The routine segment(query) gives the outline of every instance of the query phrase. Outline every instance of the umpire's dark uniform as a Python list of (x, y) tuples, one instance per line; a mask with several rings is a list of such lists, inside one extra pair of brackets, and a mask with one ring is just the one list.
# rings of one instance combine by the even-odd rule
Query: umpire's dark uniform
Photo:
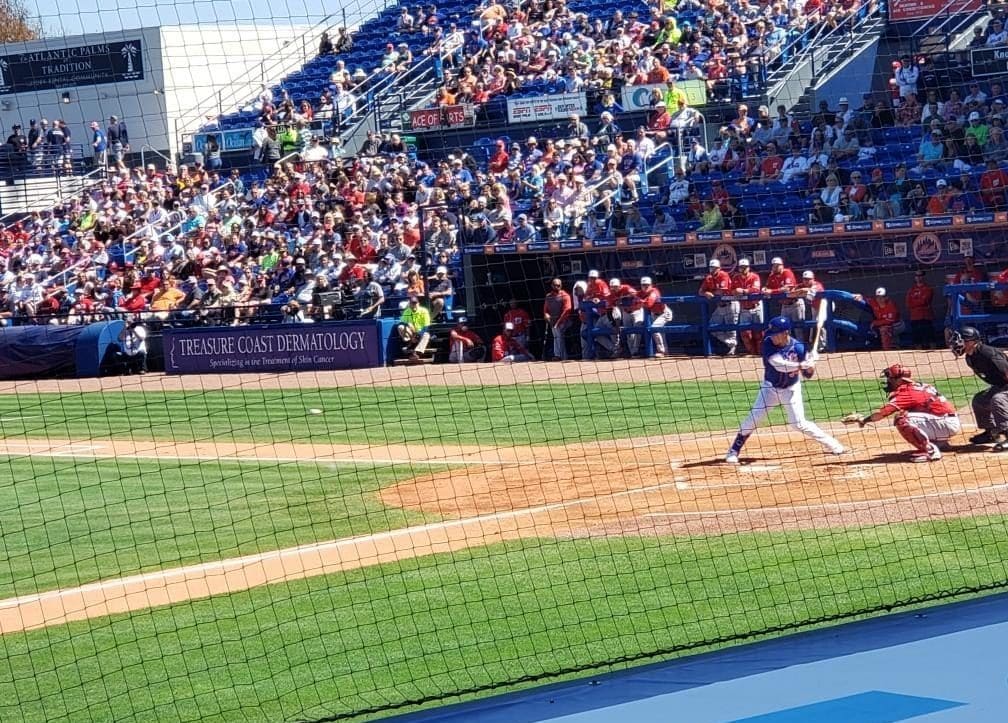
[(979, 342), (972, 353), (964, 355), (966, 363), (979, 378), (991, 385), (988, 389), (979, 392), (972, 398), (972, 407), (979, 429), (1008, 435), (1008, 358), (998, 349)]

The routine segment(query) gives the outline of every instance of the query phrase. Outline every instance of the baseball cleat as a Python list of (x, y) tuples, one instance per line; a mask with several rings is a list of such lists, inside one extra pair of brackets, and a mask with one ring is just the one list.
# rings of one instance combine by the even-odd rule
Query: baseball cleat
[(729, 464), (739, 464), (739, 458), (737, 453), (733, 452), (729, 452), (726, 456), (724, 461)]
[(842, 446), (830, 449), (830, 453), (837, 456), (843, 455), (849, 452), (849, 450)]
[(1004, 440), (1006, 441), (1001, 441), (995, 444), (992, 448), (992, 452), (1003, 452), (1008, 451), (1008, 440)]
[(924, 452), (917, 452), (913, 454), (911, 458), (914, 463), (924, 463), (941, 460), (942, 456), (941, 452), (934, 444), (929, 444), (927, 450)]

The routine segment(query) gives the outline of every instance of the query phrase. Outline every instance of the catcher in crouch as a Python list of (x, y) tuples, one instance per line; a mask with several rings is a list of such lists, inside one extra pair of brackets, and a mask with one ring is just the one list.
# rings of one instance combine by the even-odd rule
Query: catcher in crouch
[(843, 421), (850, 424), (856, 423), (861, 427), (895, 414), (895, 428), (914, 448), (911, 458), (913, 462), (925, 463), (940, 460), (942, 456), (938, 444), (945, 442), (960, 432), (961, 426), (955, 408), (934, 386), (913, 380), (911, 370), (899, 364), (893, 364), (882, 371), (883, 387), (888, 394), (886, 403), (866, 417), (856, 413), (846, 416)]

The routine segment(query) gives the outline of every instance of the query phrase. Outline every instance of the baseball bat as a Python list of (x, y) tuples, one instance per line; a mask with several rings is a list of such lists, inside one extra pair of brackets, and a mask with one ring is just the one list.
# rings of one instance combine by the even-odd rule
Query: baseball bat
[(813, 352), (818, 350), (820, 340), (827, 318), (829, 300), (824, 298), (820, 302), (817, 315), (815, 332), (813, 342), (811, 348)]

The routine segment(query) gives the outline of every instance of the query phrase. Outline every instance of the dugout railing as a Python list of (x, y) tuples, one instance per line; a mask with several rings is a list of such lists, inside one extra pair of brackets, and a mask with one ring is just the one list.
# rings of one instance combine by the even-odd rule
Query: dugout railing
[[(654, 357), (654, 333), (664, 334), (669, 346), (688, 346), (698, 341), (704, 356), (715, 355), (714, 333), (724, 332), (762, 331), (769, 319), (778, 312), (780, 302), (792, 297), (782, 293), (768, 295), (758, 294), (710, 299), (697, 295), (683, 295), (663, 296), (662, 301), (673, 310), (673, 322), (654, 327), (651, 315), (645, 310), (643, 325), (611, 327), (602, 322), (604, 316), (590, 306), (586, 308), (580, 337), (587, 351), (584, 358), (593, 359), (598, 357), (597, 340), (601, 336), (616, 337), (616, 349), (626, 349), (627, 336), (641, 335), (643, 356)], [(824, 331), (827, 351), (836, 351), (850, 340), (859, 348), (863, 348), (870, 332), (870, 307), (857, 295), (841, 290), (828, 290), (818, 295), (819, 303), (829, 304)], [(725, 299), (732, 301), (757, 301), (762, 308), (764, 322), (755, 323), (717, 324), (711, 322), (713, 311)], [(806, 319), (795, 323), (796, 328), (810, 335), (816, 324), (815, 317), (810, 304), (806, 312)], [(692, 321), (677, 321), (683, 314)], [(1003, 317), (1008, 323), (1008, 313)]]
[(998, 339), (1008, 341), (1008, 284), (995, 282), (980, 282), (965, 284), (950, 284), (945, 286), (943, 293), (948, 303), (947, 326), (952, 329), (959, 329), (965, 325), (973, 326), (979, 328), (989, 340)]

